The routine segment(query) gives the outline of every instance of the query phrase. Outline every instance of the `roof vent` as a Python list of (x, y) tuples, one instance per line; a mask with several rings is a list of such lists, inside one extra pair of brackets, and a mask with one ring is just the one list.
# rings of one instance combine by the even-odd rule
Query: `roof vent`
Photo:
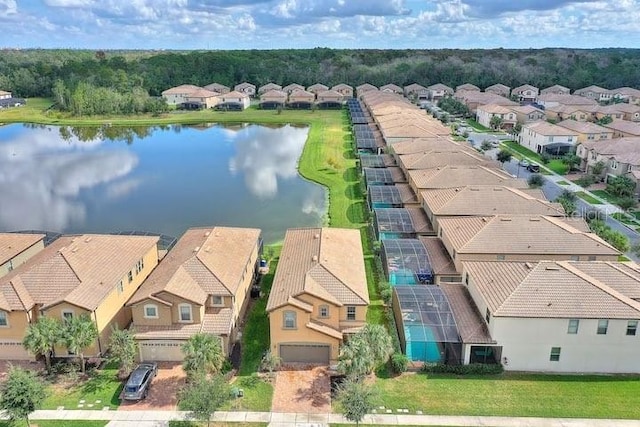
[(211, 246), (207, 246), (204, 250), (205, 250), (205, 252), (209, 253), (211, 250)]
[(476, 191), (476, 192), (481, 190), (478, 188), (471, 188), (468, 190), (472, 191)]
[(503, 217), (501, 217), (500, 220), (504, 222), (510, 222), (511, 220), (511, 218)]
[(493, 191), (502, 191), (503, 189), (499, 187), (497, 188), (493, 188)]
[(317, 234), (314, 234), (314, 239), (318, 239), (320, 238), (320, 234), (319, 233), (315, 233)]
[(92, 239), (92, 236), (88, 236), (84, 241), (85, 243), (89, 243)]
[(530, 219), (529, 217), (529, 221), (536, 222), (540, 222), (540, 218), (538, 217), (531, 217)]
[(524, 262), (526, 263), (524, 264), (527, 269), (532, 269), (533, 267), (534, 266), (530, 263), (528, 262)]
[(76, 246), (77, 247), (73, 247), (71, 250), (72, 253), (76, 253), (78, 251), (78, 247)]
[(199, 251), (200, 250), (200, 246), (196, 246), (193, 251), (194, 253)]
[(313, 255), (312, 257), (312, 261), (315, 262), (319, 261), (318, 260), (318, 256), (317, 255)]
[(558, 266), (554, 265), (549, 265), (545, 267), (545, 270), (550, 271), (558, 271), (561, 269)]
[(210, 231), (206, 231), (204, 234), (205, 237), (208, 237), (210, 235)]

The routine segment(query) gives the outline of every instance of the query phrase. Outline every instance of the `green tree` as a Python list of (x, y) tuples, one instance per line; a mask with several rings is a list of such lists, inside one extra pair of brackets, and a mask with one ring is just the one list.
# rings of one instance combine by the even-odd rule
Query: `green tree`
[(630, 197), (624, 196), (626, 197), (619, 198), (618, 201), (618, 206), (624, 210), (628, 210), (635, 207), (638, 203), (638, 202), (635, 197)]
[(188, 383), (184, 389), (179, 394), (179, 400), (178, 407), (183, 411), (188, 411), (191, 417), (200, 421), (207, 422), (207, 426), (209, 426), (214, 412), (218, 409), (231, 398), (231, 390), (229, 385), (221, 375), (217, 374), (210, 378), (202, 377), (198, 377), (193, 381)]
[(515, 136), (517, 136), (521, 133), (522, 129), (522, 124), (520, 123), (516, 123), (513, 128), (512, 130), (512, 134)]
[(358, 378), (373, 372), (375, 368), (387, 362), (394, 351), (392, 339), (383, 325), (367, 324), (362, 330), (350, 337), (346, 343), (341, 348), (338, 365), (338, 370), (348, 375)]
[(373, 400), (374, 395), (372, 389), (361, 380), (353, 378), (348, 378), (340, 386), (338, 392), (338, 399), (342, 405), (344, 416), (350, 421), (355, 422), (357, 426), (367, 413), (371, 412), (374, 407)]
[(531, 174), (527, 180), (529, 187), (534, 188), (538, 188), (544, 185), (544, 179), (541, 174)]
[(190, 337), (188, 341), (181, 347), (184, 354), (183, 367), (189, 378), (199, 377), (220, 372), (224, 363), (225, 357), (221, 345), (221, 341), (219, 337), (209, 334), (203, 333), (199, 333)]
[(32, 371), (11, 366), (5, 381), (0, 384), (0, 410), (4, 410), (9, 419), (14, 422), (18, 420), (25, 420), (27, 426), (29, 426), (29, 414), (38, 408), (42, 403), (46, 397), (45, 388), (43, 381), (39, 380)]
[(503, 121), (502, 117), (495, 115), (493, 115), (490, 120), (490, 127), (495, 130), (499, 130), (501, 127), (503, 123)]
[(51, 317), (41, 316), (36, 323), (30, 324), (27, 328), (23, 342), (23, 346), (32, 353), (38, 355), (43, 355), (45, 358), (45, 364), (47, 372), (51, 372), (51, 354), (53, 353), (55, 345), (61, 342), (62, 336), (62, 326), (59, 321)]
[(555, 201), (561, 204), (567, 215), (571, 216), (576, 212), (577, 206), (577, 196), (572, 192), (568, 190), (564, 190), (559, 197), (557, 197)]
[(492, 147), (492, 145), (490, 141), (488, 140), (483, 140), (480, 147), (482, 151), (486, 151), (491, 149)]
[(63, 341), (69, 351), (70, 352), (77, 355), (81, 363), (81, 372), (85, 374), (86, 363), (84, 355), (84, 350), (96, 342), (98, 335), (98, 331), (95, 324), (88, 315), (75, 316), (64, 321), (62, 334)]
[(498, 152), (496, 156), (496, 160), (503, 164), (510, 161), (512, 157), (512, 154), (507, 150), (503, 148)]
[(581, 158), (574, 153), (572, 152), (565, 154), (562, 158), (562, 163), (563, 163), (569, 167), (569, 171), (573, 170), (574, 169), (580, 164), (581, 160)]
[(591, 173), (595, 176), (600, 176), (604, 171), (606, 167), (606, 166), (605, 162), (601, 161), (597, 162), (591, 166)]
[(612, 122), (613, 122), (613, 118), (609, 116), (604, 116), (604, 117), (598, 120), (597, 121), (596, 123), (600, 125), (604, 125), (609, 124)]
[(621, 197), (633, 197), (636, 184), (634, 181), (627, 177), (622, 176), (618, 176), (608, 180), (606, 188), (606, 191), (616, 196)]
[(138, 344), (132, 331), (127, 329), (120, 329), (116, 327), (112, 329), (112, 333), (110, 337), (109, 347), (110, 355), (110, 361), (119, 364), (119, 377), (124, 378), (129, 375), (135, 365), (135, 359), (138, 352)]
[(630, 248), (629, 239), (623, 234), (614, 230), (610, 227), (601, 219), (594, 219), (589, 222), (589, 226), (593, 233), (594, 233), (621, 252), (627, 252)]

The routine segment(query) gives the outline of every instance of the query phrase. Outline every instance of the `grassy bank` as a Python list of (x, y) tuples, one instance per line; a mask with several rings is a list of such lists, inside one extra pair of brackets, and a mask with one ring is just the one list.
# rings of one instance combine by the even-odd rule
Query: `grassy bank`
[(531, 161), (533, 161), (548, 168), (552, 171), (558, 174), (563, 175), (567, 174), (568, 170), (568, 166), (563, 163), (561, 159), (553, 159), (545, 164), (540, 155), (519, 144), (515, 141), (504, 141), (500, 144), (513, 153), (517, 159), (525, 158)]

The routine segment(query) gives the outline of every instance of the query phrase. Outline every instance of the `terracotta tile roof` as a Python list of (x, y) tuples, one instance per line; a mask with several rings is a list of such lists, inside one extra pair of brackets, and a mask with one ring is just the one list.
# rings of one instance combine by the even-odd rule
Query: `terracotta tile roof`
[(619, 93), (624, 95), (640, 97), (640, 90), (636, 89), (637, 88), (625, 87), (621, 87), (610, 91), (614, 93)]
[(307, 90), (308, 91), (310, 92), (315, 90), (316, 91), (328, 91), (329, 89), (329, 87), (325, 85), (320, 83), (316, 83), (308, 87)]
[(608, 124), (604, 125), (604, 127), (620, 132), (634, 136), (640, 136), (640, 125), (639, 123), (623, 120), (615, 120)]
[(272, 99), (280, 100), (284, 102), (287, 98), (287, 94), (281, 90), (277, 90), (273, 89), (275, 90), (269, 90), (261, 94), (260, 97), (261, 100), (267, 99), (274, 100)]
[(209, 98), (218, 96), (221, 94), (218, 92), (216, 92), (202, 88), (197, 89), (191, 92), (186, 96), (189, 98)]
[(174, 323), (170, 325), (147, 326), (141, 325), (135, 325), (133, 329), (137, 340), (152, 340), (173, 339), (186, 340), (198, 333), (209, 333), (215, 335), (229, 335), (232, 328), (232, 312), (231, 308), (218, 308), (216, 309), (208, 309), (203, 318), (201, 323)]
[(574, 94), (579, 94), (583, 92), (605, 93), (607, 93), (612, 92), (608, 89), (603, 88), (596, 85), (591, 85), (586, 87), (585, 87), (574, 91)]
[(475, 154), (467, 150), (443, 151), (434, 151), (429, 152), (409, 154), (399, 156), (399, 162), (404, 169), (428, 169), (446, 166), (458, 166), (471, 165), (492, 167), (498, 167), (500, 163), (490, 160), (486, 157)]
[(439, 225), (444, 236), (450, 240), (454, 249), (459, 253), (490, 254), (566, 255), (587, 255), (616, 256), (620, 254), (616, 249), (592, 233), (585, 233), (556, 218), (538, 215), (523, 216), (498, 215), (491, 217), (453, 217), (439, 219)]
[(523, 193), (527, 194), (537, 199), (546, 201), (547, 199), (542, 189), (538, 188), (519, 188), (519, 190)]
[(433, 228), (431, 223), (428, 218), (423, 208), (405, 208), (409, 215), (410, 216), (413, 228), (417, 233), (433, 232)]
[(1, 265), (7, 262), (11, 259), (45, 238), (44, 234), (11, 233), (0, 233), (0, 265)]
[(437, 91), (443, 91), (447, 92), (452, 93), (454, 92), (453, 88), (450, 87), (441, 83), (436, 83), (438, 84), (431, 85), (427, 87), (427, 89)]
[(260, 229), (223, 227), (212, 228), (192, 228), (186, 231), (176, 244), (149, 276), (127, 304), (132, 305), (140, 302), (151, 296), (157, 296), (163, 292), (168, 292), (202, 305), (208, 295), (234, 296), (244, 276), (247, 264), (258, 243), (261, 234)]
[(559, 204), (553, 204), (545, 200), (540, 200), (531, 195), (514, 188), (503, 186), (468, 186), (463, 188), (435, 189), (425, 190), (421, 192), (422, 199), (431, 212), (439, 216), (457, 216), (510, 214), (515, 215), (537, 215), (564, 216), (565, 212)]
[(427, 89), (425, 87), (421, 85), (416, 83), (412, 83), (404, 87), (404, 90), (409, 92), (410, 91), (419, 91)]
[(380, 87), (380, 90), (383, 91), (386, 89), (393, 90), (391, 91), (398, 92), (402, 92), (403, 90), (402, 88), (394, 84), (390, 83), (388, 84), (386, 84)]
[(295, 89), (297, 90), (293, 90), (289, 96), (289, 100), (291, 101), (300, 100), (314, 100), (315, 98), (315, 94), (304, 90)]
[(525, 180), (516, 179), (499, 169), (480, 166), (444, 166), (427, 170), (412, 170), (408, 171), (409, 178), (414, 181), (419, 189), (463, 187), (469, 185), (500, 185), (518, 188), (529, 188)]
[(396, 142), (389, 146), (389, 151), (399, 155), (417, 153), (435, 150), (464, 149), (472, 149), (464, 145), (460, 144), (445, 137), (435, 136), (436, 137), (426, 138), (409, 139), (397, 142)]
[(516, 106), (520, 104), (502, 96), (492, 93), (483, 92), (475, 91), (463, 91), (461, 92), (456, 92), (456, 98), (461, 100), (466, 103), (490, 104), (494, 104), (506, 106)]
[(504, 106), (499, 105), (490, 103), (491, 104), (487, 104), (476, 107), (479, 112), (481, 110), (491, 114), (508, 114), (512, 112), (511, 108)]
[(308, 328), (316, 331), (331, 337), (342, 340), (343, 336), (343, 333), (332, 328), (326, 325), (323, 325), (316, 322), (311, 321), (304, 325)]
[(524, 105), (522, 106), (515, 106), (509, 107), (510, 110), (515, 112), (518, 113), (525, 114), (529, 114), (533, 112), (537, 112), (544, 113), (544, 111), (531, 105)]
[[(583, 112), (588, 114), (592, 114), (597, 112), (601, 108), (597, 105), (561, 105), (547, 107), (545, 110), (546, 111), (565, 114), (566, 115), (570, 115), (574, 114), (578, 112)], [(587, 97), (583, 99), (588, 99)]]
[(576, 95), (564, 94), (547, 93), (539, 96), (537, 101), (548, 102), (556, 102), (562, 105), (570, 105), (577, 106), (579, 105), (586, 106), (590, 105), (595, 106), (599, 105), (595, 100)]
[(245, 93), (235, 90), (221, 95), (221, 99), (238, 98), (248, 98), (249, 96)]
[(419, 239), (424, 246), (428, 254), (429, 263), (433, 271), (436, 275), (457, 275), (458, 273), (450, 256), (439, 237), (419, 237)]
[(183, 94), (187, 94), (203, 89), (201, 87), (193, 85), (186, 84), (170, 88), (162, 92), (162, 95)]
[(545, 121), (538, 121), (526, 124), (523, 127), (523, 131), (530, 130), (540, 135), (549, 136), (578, 136), (577, 133), (564, 127), (561, 127)]
[[(640, 303), (613, 287), (615, 283), (607, 282), (610, 273), (600, 273), (598, 279), (588, 273), (594, 270), (612, 268), (616, 263), (602, 263), (606, 266), (596, 267), (589, 266), (599, 262), (585, 263), (577, 263), (566, 261), (542, 261), (537, 263), (507, 262), (468, 262), (463, 266), (472, 278), (473, 284), (478, 290), (493, 315), (497, 317), (551, 318), (636, 319), (640, 318)], [(636, 286), (640, 286), (640, 281), (636, 280)]]
[(498, 84), (494, 84), (485, 88), (485, 91), (490, 90), (496, 90), (509, 91), (510, 89), (510, 87), (500, 83), (496, 83)]
[(359, 305), (367, 305), (369, 301), (360, 235), (358, 230), (330, 228), (311, 228), (309, 229), (289, 229), (285, 236), (282, 252), (267, 305), (267, 312), (287, 304), (290, 297), (297, 297), (306, 293), (317, 293), (321, 288), (342, 304)]
[(224, 85), (219, 83), (212, 83), (203, 87), (203, 88), (211, 91), (220, 93), (224, 92), (228, 92), (230, 91), (230, 87)]
[(568, 119), (557, 123), (557, 125), (576, 132), (581, 133), (588, 134), (586, 133), (595, 134), (607, 133), (611, 134), (614, 132), (610, 129), (608, 129), (591, 122), (580, 122), (572, 119)]
[(554, 93), (560, 92), (563, 93), (567, 93), (567, 95), (570, 91), (570, 89), (566, 87), (559, 85), (556, 84), (541, 90), (541, 94)]
[(0, 279), (0, 288), (4, 290), (9, 286), (18, 289), (16, 293), (27, 304), (30, 296), (32, 302), (46, 307), (65, 301), (89, 310), (95, 310), (104, 298), (114, 289), (117, 284), (151, 248), (157, 245), (158, 237), (109, 235), (80, 235), (78, 236), (63, 236), (56, 240), (25, 263)]
[(365, 90), (370, 91), (377, 91), (378, 89), (377, 87), (368, 83), (365, 83), (358, 86), (356, 86), (356, 91), (360, 92), (361, 91)]
[(529, 84), (525, 84), (514, 88), (512, 91), (512, 93), (520, 93), (527, 90), (531, 90), (537, 93), (539, 89), (536, 87)]
[(581, 144), (589, 150), (592, 150), (599, 155), (615, 159), (616, 161), (636, 166), (636, 165), (640, 165), (640, 137), (625, 137), (608, 140), (592, 141), (586, 141)]
[(461, 284), (447, 284), (440, 287), (449, 302), (462, 342), (466, 344), (491, 344), (496, 342), (491, 337), (488, 331), (487, 327), (469, 293), (465, 286)]
[(468, 83), (464, 83), (456, 87), (456, 91), (480, 91), (480, 88), (472, 84)]
[(395, 185), (399, 192), (401, 200), (405, 204), (417, 203), (418, 199), (416, 194), (413, 190), (409, 184), (404, 184), (400, 183)]
[(353, 87), (349, 85), (342, 83), (335, 85), (331, 87), (331, 90), (348, 89), (353, 89)]

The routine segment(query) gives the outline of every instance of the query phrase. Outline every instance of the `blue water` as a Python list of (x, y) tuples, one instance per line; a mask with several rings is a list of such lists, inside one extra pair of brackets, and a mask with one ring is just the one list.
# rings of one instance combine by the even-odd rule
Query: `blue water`
[(178, 126), (123, 128), (118, 127), (88, 128), (18, 125), (0, 126), (0, 231), (32, 229), (72, 233), (136, 230), (155, 232), (179, 237), (188, 227), (218, 225), (256, 227), (262, 229), (266, 243), (281, 240), (287, 227), (319, 226), (326, 211), (326, 195), (323, 187), (305, 180), (297, 173), (297, 163), (307, 138), (308, 128), (291, 126), (269, 127), (254, 125), (240, 125), (229, 127), (214, 125), (194, 127)]

